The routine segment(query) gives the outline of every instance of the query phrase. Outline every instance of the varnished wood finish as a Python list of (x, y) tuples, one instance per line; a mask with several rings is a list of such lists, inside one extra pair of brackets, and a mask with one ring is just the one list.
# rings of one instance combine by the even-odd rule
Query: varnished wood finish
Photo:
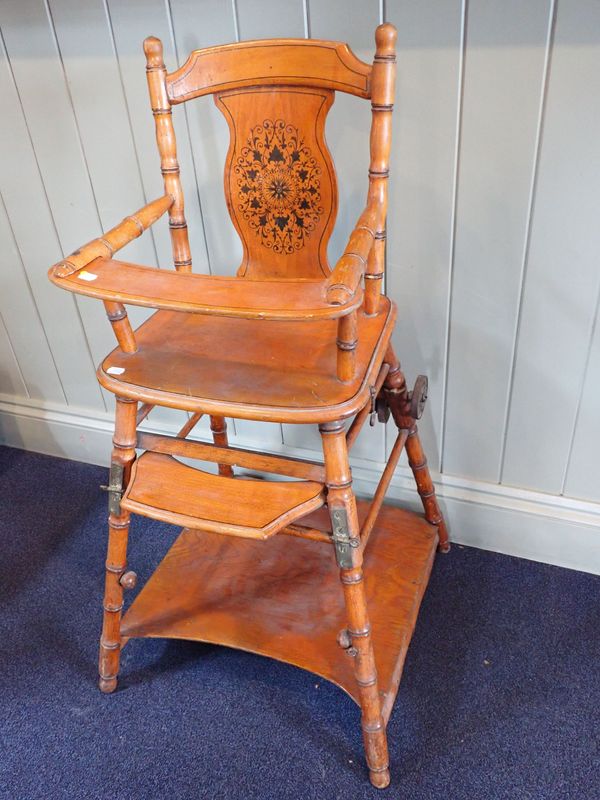
[(105, 309), (120, 347), (123, 352), (128, 353), (135, 353), (137, 350), (137, 345), (134, 333), (130, 324), (126, 310), (123, 304), (110, 301), (104, 301)]
[(418, 434), (416, 423), (410, 430), (407, 437), (406, 448), (409, 463), (417, 485), (417, 489), (422, 501), (427, 521), (438, 529), (439, 537), (439, 547), (441, 552), (447, 553), (450, 549), (448, 533), (444, 519), (438, 504), (433, 483), (429, 471), (426, 458)]
[(325, 118), (333, 100), (332, 91), (294, 87), (276, 88), (255, 88), (218, 94), (214, 99), (229, 123), (230, 143), (225, 172), (225, 195), (230, 214), (243, 245), (243, 256), (237, 275), (252, 278), (324, 278), (330, 273), (327, 255), (327, 246), (337, 211), (337, 187), (333, 163), (324, 139)]
[(126, 218), (116, 226), (98, 238), (83, 246), (49, 269), (49, 278), (58, 285), (62, 285), (59, 279), (66, 278), (79, 272), (98, 258), (109, 259), (119, 250), (139, 236), (165, 213), (173, 204), (173, 197), (168, 194), (156, 200)]
[[(355, 377), (343, 384), (336, 377), (336, 321), (302, 322), (264, 321), (257, 325), (253, 320), (227, 319), (163, 311), (158, 312), (137, 330), (138, 353), (126, 354), (117, 349), (105, 359), (98, 371), (99, 382), (108, 390), (140, 401), (211, 414), (222, 414), (228, 417), (286, 422), (318, 422), (354, 415), (367, 403), (385, 353), (395, 318), (395, 309), (386, 298), (382, 298), (382, 312), (374, 318), (358, 313), (358, 339)], [(124, 370), (121, 374), (110, 374), (113, 369)]]
[[(130, 513), (122, 509), (117, 513), (109, 512), (108, 525), (109, 529), (108, 548), (105, 569), (105, 586), (103, 606), (103, 622), (99, 654), (99, 688), (106, 693), (114, 691), (117, 685), (121, 645), (121, 618), (123, 606), (123, 586), (120, 581), (126, 570), (126, 557), (130, 518)], [(137, 407), (136, 402), (116, 397), (116, 420), (111, 463), (123, 469), (123, 488), (129, 483), (131, 466), (135, 458), (135, 438)]]
[[(266, 655), (314, 672), (342, 687), (360, 706), (360, 697), (354, 677), (354, 658), (341, 650), (336, 641), (339, 631), (347, 626), (346, 612), (331, 548), (309, 541), (279, 535), (266, 542), (238, 539), (188, 530), (179, 537), (148, 583), (144, 586), (123, 619), (122, 634), (127, 637), (166, 637), (211, 642)], [(398, 688), (402, 668), (435, 553), (436, 531), (417, 515), (385, 505), (378, 519), (364, 561), (366, 597), (370, 612), (384, 718), (389, 717)], [(300, 521), (318, 530), (331, 531), (327, 514), (323, 508)], [(368, 504), (359, 500), (359, 520), (365, 519)]]
[[(174, 439), (187, 437), (195, 427), (201, 419), (203, 415), (202, 413), (193, 413), (177, 433), (177, 437), (164, 437), (171, 441)], [(147, 447), (140, 443), (140, 438), (146, 434), (141, 434), (138, 438), (138, 447), (145, 449), (152, 449), (151, 447)]]
[(400, 431), (397, 437), (379, 482), (369, 509), (367, 517), (361, 529), (360, 536), (362, 545), (365, 549), (366, 547), (384, 500), (385, 496), (399, 459), (406, 442), (408, 435), (408, 431)]
[(290, 523), (324, 504), (323, 485), (308, 481), (276, 482), (249, 479), (245, 480), (215, 475), (183, 464), (171, 456), (147, 451), (135, 462), (130, 483), (121, 502), (121, 508), (135, 513), (175, 524), (228, 535), (261, 539), (268, 538)]
[(442, 514), (438, 504), (433, 483), (418, 433), (416, 421), (411, 415), (410, 400), (405, 378), (391, 344), (389, 344), (385, 359), (390, 366), (384, 385), (386, 397), (396, 424), (400, 431), (407, 431), (406, 447), (407, 457), (417, 485), (417, 489), (421, 498), (427, 521), (438, 529), (439, 537), (439, 548), (441, 552), (447, 553), (450, 548), (448, 531)]
[[(342, 43), (313, 40), (273, 40), (246, 42), (194, 51), (180, 69), (167, 74), (161, 42), (152, 36), (145, 40), (148, 85), (166, 194), (50, 269), (50, 279), (63, 289), (102, 300), (119, 345), (98, 368), (99, 383), (118, 397), (110, 487), (109, 537), (100, 661), (100, 688), (108, 693), (116, 688), (121, 648), (130, 637), (163, 636), (221, 643), (274, 657), (316, 672), (344, 688), (361, 706), (363, 739), (372, 784), (383, 789), (390, 781), (386, 731), (409, 642), (438, 541), (447, 550), (448, 538), (417, 432), (425, 384), (412, 397), (390, 343), (397, 309), (381, 292), (384, 269), (388, 179), (395, 72), (395, 29), (388, 23), (377, 28), (374, 64), (364, 64)], [(227, 207), (244, 247), (237, 278), (193, 275), (171, 106), (211, 93), (227, 120), (231, 137), (224, 175)], [(332, 271), (326, 257), (337, 209), (336, 175), (323, 130), (336, 90), (371, 99), (370, 163), (365, 207)], [(260, 421), (319, 424), (323, 444), (324, 464), (228, 447), (225, 418), (230, 417)], [(130, 512), (186, 527), (122, 620), (123, 590), (135, 587), (136, 574), (125, 569)], [(347, 454), (367, 418), (386, 422), (391, 412), (399, 433), (371, 504), (356, 504)], [(113, 254), (167, 212), (177, 273), (116, 261)], [(426, 519), (382, 504), (389, 482), (404, 446), (424, 505)], [(155, 404), (193, 413), (175, 437), (135, 431)], [(214, 445), (186, 439), (204, 413), (209, 415)], [(124, 306), (128, 304), (159, 309), (134, 332)], [(295, 478), (291, 481), (264, 480), (233, 472), (233, 467)], [(179, 456), (217, 463), (218, 474), (186, 466)], [(342, 421), (355, 417), (347, 434)]]
[(343, 254), (336, 264), (326, 283), (326, 295), (329, 303), (342, 306), (348, 303), (359, 291), (359, 286), (365, 272), (368, 257), (374, 241), (377, 222), (378, 209), (375, 204), (370, 203), (366, 208), (358, 220), (354, 229), (351, 234)]
[(156, 135), (164, 184), (166, 193), (173, 198), (173, 203), (169, 210), (169, 224), (172, 246), (174, 265), (177, 270), (183, 272), (191, 272), (192, 261), (185, 215), (183, 190), (181, 185), (179, 164), (177, 158), (176, 138), (171, 113), (171, 106), (167, 91), (166, 80), (167, 75), (164, 63), (162, 42), (154, 37), (148, 37), (144, 42), (144, 51), (146, 55), (146, 68), (151, 107), (155, 119)]
[(151, 404), (142, 404), (139, 408), (137, 414), (136, 423), (138, 427), (143, 421), (150, 413), (155, 406)]
[[(221, 448), (228, 448), (227, 424), (225, 418), (222, 416), (211, 415), (210, 420), (210, 427), (212, 434), (214, 443)], [(218, 466), (219, 474), (228, 477), (233, 477), (234, 473), (230, 464), (221, 461)]]
[(371, 629), (363, 576), (363, 549), (359, 537), (359, 525), (356, 502), (352, 488), (351, 474), (344, 427), (340, 422), (319, 425), (322, 438), (326, 472), (327, 504), (334, 527), (336, 513), (341, 512), (345, 517), (350, 544), (351, 561), (351, 566), (340, 564), (340, 576), (345, 602), (348, 634), (353, 648), (353, 666), (362, 713), (362, 727), (366, 758), (372, 783), (380, 788), (387, 786), (390, 781), (388, 749), (371, 634)]
[[(148, 307), (185, 311), (212, 316), (238, 317), (253, 319), (292, 319), (309, 321), (324, 318), (335, 319), (358, 308), (362, 300), (362, 291), (354, 295), (343, 304), (331, 304), (326, 301), (323, 282), (315, 280), (285, 280), (281, 279), (257, 280), (170, 272), (114, 260), (100, 258), (88, 264), (85, 274), (79, 272), (60, 279), (50, 276), (54, 283), (75, 293), (110, 301)], [(333, 348), (335, 340), (334, 336), (331, 341)]]
[(377, 313), (382, 277), (384, 270), (385, 246), (385, 222), (387, 213), (389, 164), (389, 158), (391, 143), (391, 128), (395, 86), (396, 62), (395, 46), (397, 35), (394, 26), (388, 25), (379, 27), (376, 33), (376, 52), (373, 65), (371, 101), (373, 114), (370, 142), (369, 195), (369, 204), (374, 204), (378, 209), (374, 248), (371, 252), (367, 267), (365, 306), (366, 313), (371, 314)]
[(193, 51), (182, 67), (167, 76), (166, 83), (170, 101), (175, 104), (207, 94), (225, 91), (246, 86), (298, 86), (337, 90), (366, 98), (370, 97), (370, 83), (371, 67), (358, 59), (345, 43), (317, 40), (279, 39), (250, 41)]
[(338, 320), (337, 338), (336, 342), (338, 350), (337, 355), (337, 375), (340, 380), (344, 382), (349, 382), (353, 380), (356, 370), (356, 350), (358, 343), (358, 323), (356, 311)]
[(371, 415), (375, 413), (374, 402), (380, 392), (386, 377), (389, 370), (389, 364), (383, 363), (381, 368), (372, 388), (370, 390), (370, 402), (362, 408), (356, 416), (347, 432), (346, 437), (348, 450), (351, 449), (366, 420), (371, 417)]
[(317, 462), (271, 455), (235, 447), (215, 445), (157, 434), (139, 433), (137, 440), (138, 448), (155, 452), (207, 461), (264, 472), (324, 483), (325, 477), (323, 465)]

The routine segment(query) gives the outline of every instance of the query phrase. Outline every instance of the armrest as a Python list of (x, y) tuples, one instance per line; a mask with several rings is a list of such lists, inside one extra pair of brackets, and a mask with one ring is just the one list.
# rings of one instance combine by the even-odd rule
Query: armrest
[(368, 205), (361, 215), (349, 238), (346, 248), (326, 282), (326, 296), (327, 302), (333, 305), (341, 305), (349, 303), (356, 293), (366, 269), (367, 259), (374, 243), (379, 207), (374, 205)]
[(98, 257), (82, 271), (72, 272), (65, 276), (58, 275), (51, 269), (49, 275), (51, 281), (62, 288), (75, 293), (98, 298), (108, 302), (174, 310), (212, 315), (262, 319), (294, 320), (333, 319), (343, 316), (358, 308), (362, 301), (362, 291), (334, 306), (325, 300), (325, 280), (254, 280), (247, 278), (211, 276), (162, 270)]
[(49, 275), (51, 279), (56, 278), (63, 278), (78, 272), (99, 257), (111, 259), (114, 253), (139, 236), (156, 221), (172, 206), (174, 201), (171, 195), (166, 195), (148, 204), (130, 216), (126, 217), (122, 222), (97, 239), (93, 240), (75, 251), (65, 259), (51, 267)]

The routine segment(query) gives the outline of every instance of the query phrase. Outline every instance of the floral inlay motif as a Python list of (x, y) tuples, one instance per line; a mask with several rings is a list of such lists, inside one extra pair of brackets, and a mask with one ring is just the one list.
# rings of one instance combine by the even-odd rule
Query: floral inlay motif
[(253, 127), (234, 167), (239, 195), (239, 209), (264, 246), (282, 254), (290, 254), (304, 247), (307, 238), (315, 228), (324, 210), (321, 206), (320, 181), (321, 168), (304, 141), (297, 128), (280, 119), (274, 121), (267, 119), (262, 123)]

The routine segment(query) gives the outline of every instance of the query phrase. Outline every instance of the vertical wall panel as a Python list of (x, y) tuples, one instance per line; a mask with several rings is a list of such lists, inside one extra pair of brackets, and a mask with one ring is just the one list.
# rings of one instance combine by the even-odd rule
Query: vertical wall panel
[(448, 375), (443, 462), (443, 471), (493, 481), (499, 480), (507, 397), (526, 234), (539, 113), (542, 91), (550, 5), (549, 0), (533, 0), (529, 4), (514, 0), (500, 4), (490, 0), (476, 0), (468, 5), (466, 48), (450, 327)]
[(24, 381), (16, 358), (2, 317), (0, 315), (0, 393), (18, 397), (28, 397), (27, 388)]
[(302, 0), (236, 0), (239, 36), (241, 40), (255, 39), (304, 37), (304, 17)]
[[(84, 4), (76, 0), (51, 0), (50, 7), (61, 56), (77, 122), (102, 229), (107, 230), (145, 202), (118, 66), (114, 50), (109, 22), (103, 0), (89, 0)], [(151, 233), (135, 240), (122, 251), (122, 257), (137, 263), (156, 265), (156, 254)]]
[[(573, 0), (558, 5), (530, 244), (509, 421), (503, 477), (504, 482), (555, 493), (561, 491), (583, 377), (599, 284), (600, 227), (597, 222), (600, 205), (600, 50), (600, 3), (583, 0)], [(598, 459), (589, 467), (598, 470)]]
[[(409, 0), (388, 0), (386, 7), (387, 19), (398, 27), (398, 75), (393, 129), (388, 224), (386, 282), (387, 293), (398, 305), (398, 324), (393, 343), (411, 386), (418, 373), (427, 373), (429, 380), (429, 397), (424, 416), (419, 425), (430, 466), (439, 470), (445, 372), (446, 336), (452, 233), (452, 219), (461, 54), (462, 16), (461, 0), (430, 0), (417, 4)], [(396, 437), (390, 425), (388, 438)]]
[[(24, 0), (17, 4), (3, 4), (0, 18), (5, 44), (11, 63), (50, 206), (63, 253), (68, 253), (101, 233), (98, 211), (80, 140), (79, 133), (54, 36), (43, 2), (39, 0)], [(112, 344), (110, 329), (106, 327), (104, 311), (100, 303), (82, 297), (78, 302), (94, 362), (99, 362)]]
[[(102, 0), (89, 0), (85, 5), (75, 0), (50, 0), (49, 7), (80, 138), (83, 153), (98, 212), (101, 230), (108, 230), (133, 211), (143, 206), (145, 201), (130, 127), (108, 18)], [(118, 255), (124, 260), (156, 266), (157, 258), (152, 236), (151, 231), (126, 246)], [(140, 324), (148, 315), (148, 310), (132, 307), (129, 312), (133, 326)], [(107, 342), (107, 348), (114, 341), (109, 327), (102, 318), (97, 336)], [(82, 230), (79, 235), (79, 243), (92, 237)]]
[[(0, 189), (44, 329), (60, 374), (62, 384), (68, 403), (89, 408), (105, 408), (95, 377), (95, 370), (75, 300), (72, 296), (53, 287), (47, 279), (47, 268), (60, 259), (62, 254), (47, 196), (39, 171), (36, 157), (25, 121), (9, 64), (3, 46), (0, 50), (0, 93), (4, 110), (0, 117), (0, 150), (5, 156), (0, 159)], [(6, 36), (7, 22), (4, 6), (0, 10), (0, 24)], [(17, 26), (16, 35), (25, 35), (27, 27), (24, 22)], [(43, 58), (29, 57), (43, 69)], [(12, 269), (19, 269), (15, 262)]]
[(0, 196), (0, 312), (7, 327), (11, 332), (11, 342), (30, 398), (45, 399), (60, 403), (66, 400), (45, 334), (29, 285), (9, 222), (3, 201)]
[(596, 313), (595, 326), (582, 394), (581, 403), (575, 429), (569, 466), (564, 487), (564, 493), (569, 496), (582, 498), (600, 502), (600, 472), (598, 465), (600, 449), (600, 310), (597, 306)]

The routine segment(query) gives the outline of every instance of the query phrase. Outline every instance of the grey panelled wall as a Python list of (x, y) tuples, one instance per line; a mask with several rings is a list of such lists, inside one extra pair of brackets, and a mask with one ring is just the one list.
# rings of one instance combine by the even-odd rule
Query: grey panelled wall
[[(93, 367), (114, 342), (101, 305), (57, 291), (45, 278), (48, 265), (162, 192), (153, 124), (147, 101), (142, 41), (149, 33), (163, 38), (168, 68), (173, 69), (191, 49), (241, 39), (281, 36), (310, 36), (348, 41), (360, 57), (371, 60), (374, 27), (385, 18), (398, 26), (399, 69), (388, 230), (386, 289), (400, 307), (396, 344), (411, 381), (419, 371), (430, 377), (430, 402), (420, 428), (456, 540), (600, 572), (600, 224), (600, 2), (596, 0), (382, 0), (3, 0), (0, 4), (0, 374), (0, 442), (93, 461), (107, 461), (112, 398), (98, 390)], [(195, 267), (202, 272), (232, 273), (242, 253), (222, 198), (222, 171), (228, 139), (225, 121), (208, 98), (180, 107), (174, 115)], [(341, 177), (339, 223), (330, 245), (334, 261), (365, 198), (368, 149), (369, 105), (350, 97), (337, 97), (326, 132)], [(240, 420), (231, 425), (234, 441), (281, 451), (304, 452), (321, 448), (315, 430), (301, 426), (258, 425)], [(388, 443), (380, 426), (362, 432), (355, 450), (354, 473), (358, 487), (371, 492)], [(171, 253), (166, 226), (161, 225), (126, 250), (129, 259), (168, 268)], [(150, 415), (148, 425), (171, 430), (177, 415), (164, 409)], [(393, 483), (394, 496), (413, 499), (403, 465)]]

